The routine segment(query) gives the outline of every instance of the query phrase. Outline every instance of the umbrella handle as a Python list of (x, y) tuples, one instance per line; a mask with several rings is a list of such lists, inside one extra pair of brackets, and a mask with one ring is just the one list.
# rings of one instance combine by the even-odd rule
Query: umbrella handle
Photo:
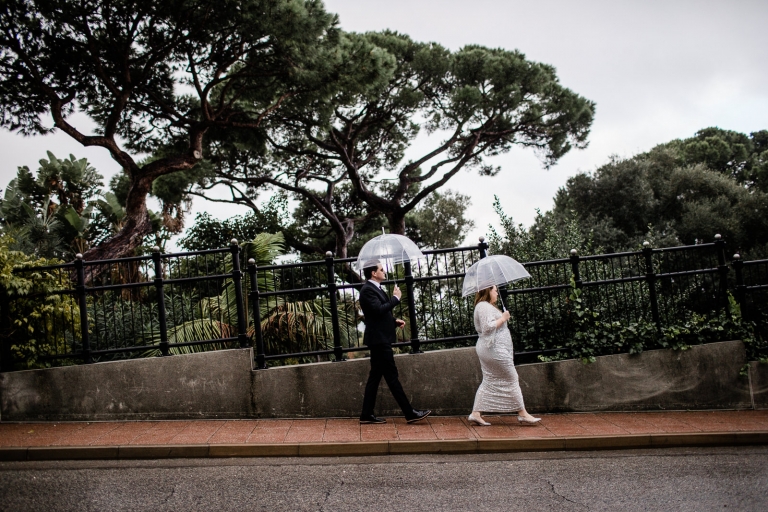
[(505, 312), (507, 311), (507, 309), (503, 296), (502, 297), (500, 293), (499, 296), (499, 298), (501, 302), (502, 306), (502, 311)]

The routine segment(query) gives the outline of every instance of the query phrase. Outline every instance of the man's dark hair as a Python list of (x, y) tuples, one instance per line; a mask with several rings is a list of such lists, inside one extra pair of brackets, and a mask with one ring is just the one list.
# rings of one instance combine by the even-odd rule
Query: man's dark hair
[(369, 266), (364, 268), (364, 275), (366, 280), (370, 280), (372, 276), (373, 273), (377, 271), (379, 265), (377, 264), (372, 265), (374, 266)]

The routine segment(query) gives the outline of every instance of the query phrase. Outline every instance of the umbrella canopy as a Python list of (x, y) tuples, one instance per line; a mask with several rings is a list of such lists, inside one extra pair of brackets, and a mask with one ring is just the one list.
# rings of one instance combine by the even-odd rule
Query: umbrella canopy
[(366, 267), (380, 261), (385, 268), (392, 269), (394, 265), (409, 261), (420, 259), (427, 259), (414, 242), (404, 236), (395, 234), (382, 234), (371, 239), (364, 245), (360, 251), (356, 264), (357, 271), (360, 272)]
[(475, 293), (495, 285), (499, 286), (522, 279), (531, 277), (522, 265), (511, 257), (504, 255), (492, 255), (481, 259), (470, 267), (466, 272), (463, 284), (462, 297)]

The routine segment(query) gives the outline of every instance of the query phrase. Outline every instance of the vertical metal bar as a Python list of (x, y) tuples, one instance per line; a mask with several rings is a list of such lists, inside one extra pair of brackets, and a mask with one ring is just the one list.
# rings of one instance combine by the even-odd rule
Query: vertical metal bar
[(155, 275), (154, 282), (157, 295), (158, 317), (159, 327), (161, 340), (160, 345), (161, 354), (164, 356), (169, 356), (169, 351), (167, 329), (166, 310), (163, 279), (163, 271), (160, 252), (160, 247), (154, 246), (152, 254), (152, 258), (154, 262), (155, 269)]
[(338, 312), (337, 295), (337, 286), (335, 280), (335, 274), (333, 253), (330, 251), (325, 252), (325, 260), (327, 272), (327, 281), (330, 304), (335, 362), (340, 362), (344, 360), (341, 343)]
[(257, 369), (266, 369), (265, 350), (262, 331), (261, 329), (260, 314), (259, 293), (257, 280), (256, 261), (252, 258), (248, 260), (248, 271), (250, 279), (250, 294), (249, 296), (253, 311), (254, 331), (255, 337)]
[(481, 236), (479, 239), (478, 249), (480, 254), (481, 259), (486, 257), (487, 255), (487, 250), (490, 246), (485, 242), (485, 238)]
[(744, 316), (746, 312), (745, 307), (745, 288), (743, 276), (743, 267), (744, 263), (741, 259), (741, 255), (737, 253), (733, 255), (731, 264), (735, 272), (736, 284), (734, 292), (735, 297), (741, 309), (742, 316)]
[(649, 297), (653, 322), (656, 326), (657, 333), (661, 335), (661, 324), (656, 287), (656, 275), (653, 270), (652, 249), (648, 241), (643, 243), (643, 255), (645, 259), (646, 281), (649, 291)]
[(412, 274), (412, 269), (410, 261), (405, 261), (404, 264), (406, 291), (406, 296), (410, 326), (411, 348), (411, 353), (415, 354), (424, 352), (420, 350), (420, 343), (418, 335), (418, 327), (416, 315), (414, 287), (414, 278)]
[[(11, 329), (10, 308), (10, 299), (7, 291), (4, 287), (0, 287), (0, 371), (5, 372), (11, 371), (13, 368), (10, 333)], [(55, 326), (55, 317), (54, 324)]]
[(76, 294), (78, 298), (78, 303), (80, 311), (81, 333), (81, 339), (83, 348), (83, 352), (82, 356), (85, 363), (92, 363), (89, 335), (85, 280), (83, 255), (78, 252), (74, 263), (77, 277)]
[(579, 263), (580, 259), (578, 255), (578, 251), (575, 249), (571, 249), (570, 254), (570, 260), (572, 272), (573, 277), (577, 288), (582, 288), (582, 283), (579, 267)]
[(232, 274), (235, 290), (237, 314), (238, 336), (239, 344), (241, 348), (246, 348), (251, 347), (247, 335), (247, 330), (246, 317), (242, 287), (242, 273), (240, 265), (240, 248), (236, 239), (231, 239), (230, 250), (233, 266)]
[[(582, 289), (582, 282), (580, 274), (579, 265), (579, 259), (578, 252), (575, 248), (570, 250), (570, 262), (573, 280), (577, 289)], [(581, 296), (582, 304), (586, 303), (585, 297)]]
[(727, 279), (729, 268), (726, 263), (725, 252), (725, 242), (720, 234), (715, 234), (715, 244), (718, 262), (719, 282), (718, 298), (724, 311), (730, 316), (730, 310), (728, 306), (727, 289)]

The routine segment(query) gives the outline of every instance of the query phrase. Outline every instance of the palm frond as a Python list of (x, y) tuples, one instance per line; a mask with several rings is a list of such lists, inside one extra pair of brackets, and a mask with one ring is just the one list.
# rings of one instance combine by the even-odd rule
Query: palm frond
[[(168, 331), (168, 343), (172, 344), (234, 337), (238, 334), (236, 327), (229, 324), (206, 318), (189, 321), (174, 327)], [(177, 347), (170, 347), (169, 352), (173, 354), (188, 354), (229, 348), (229, 342), (219, 342)], [(160, 354), (159, 346), (146, 352), (143, 356), (155, 356)], [(153, 344), (159, 345), (161, 341), (159, 333), (152, 340)]]

